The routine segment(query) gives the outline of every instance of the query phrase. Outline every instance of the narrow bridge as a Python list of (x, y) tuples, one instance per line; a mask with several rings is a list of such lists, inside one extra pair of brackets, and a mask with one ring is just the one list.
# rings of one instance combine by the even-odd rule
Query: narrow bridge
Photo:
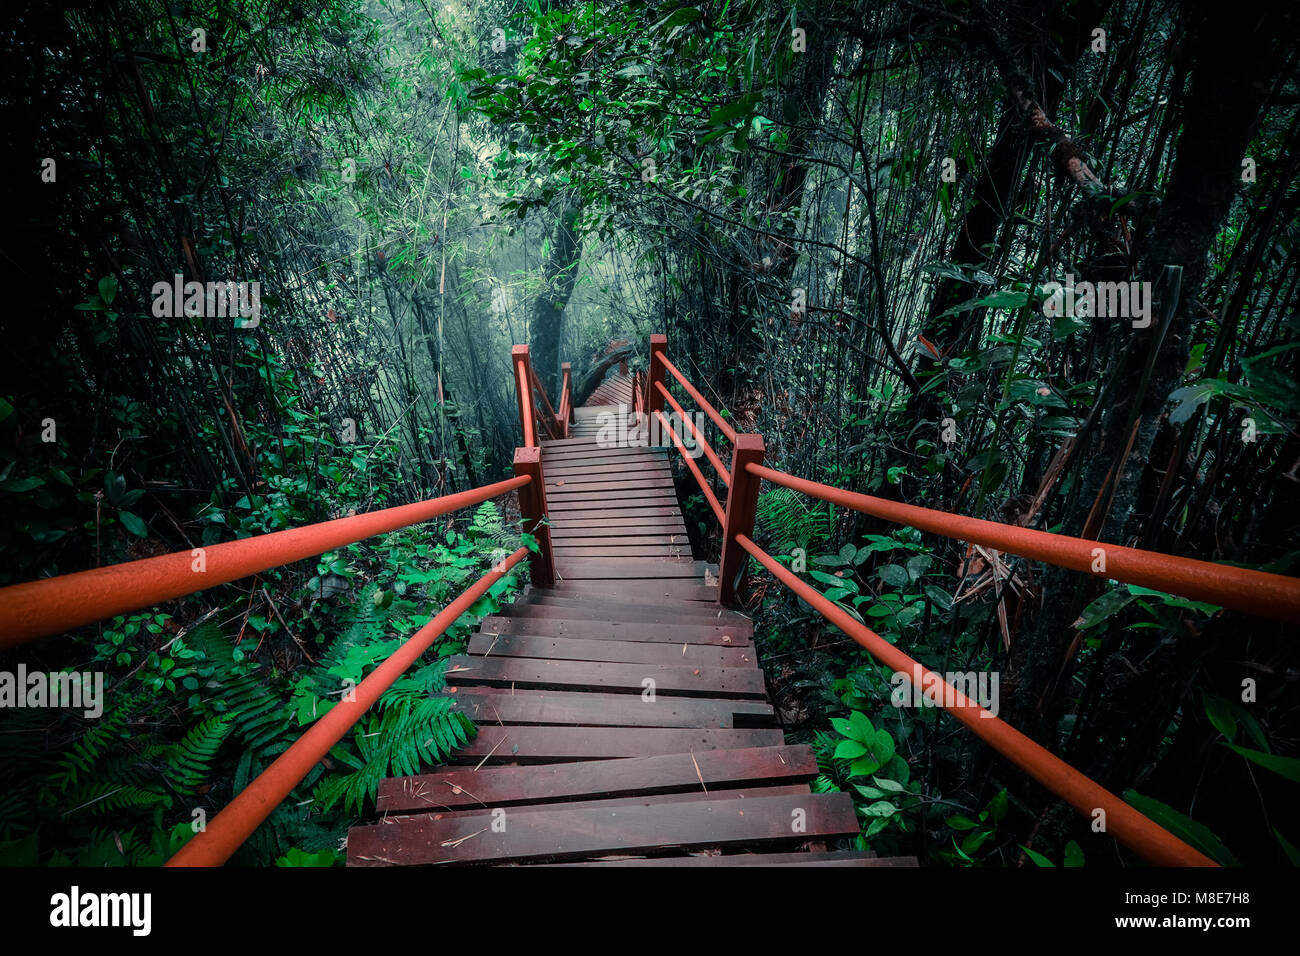
[[(349, 832), (348, 863), (353, 866), (465, 864), (602, 865), (914, 865), (916, 861), (836, 849), (861, 828), (848, 794), (811, 792), (818, 767), (809, 747), (786, 744), (769, 701), (749, 619), (735, 609), (750, 557), (889, 669), (940, 683), (945, 709), (1007, 759), (1087, 817), (1103, 808), (1111, 835), (1155, 865), (1214, 865), (1211, 860), (974, 702), (826, 598), (757, 546), (751, 538), (761, 480), (889, 521), (1035, 560), (1286, 621), (1300, 621), (1300, 580), (979, 520), (844, 491), (765, 467), (762, 436), (737, 433), (669, 359), (665, 337), (651, 336), (647, 374), (613, 373), (583, 407), (573, 407), (567, 364), (557, 411), (531, 369), (527, 346), (515, 346), (513, 361), (524, 444), (515, 451), (515, 477), (470, 492), (209, 547), (198, 587), (188, 551), (0, 589), (0, 646), (11, 646), (151, 605), (458, 510), (515, 490), (535, 550), (522, 546), (445, 608), (357, 685), (354, 699), (333, 707), (170, 860), (168, 865), (220, 865), (238, 848), (384, 692), (503, 574), (527, 559), (532, 583), (519, 601), (483, 621), (464, 654), (449, 659), (446, 692), (479, 729), (451, 767), (381, 783), (374, 821)], [(671, 462), (679, 453), (722, 529), (719, 566), (693, 560), (673, 483)], [(674, 388), (709, 418), (733, 447), (728, 465), (672, 394)], [(711, 467), (727, 491), (722, 502), (704, 475)], [(1106, 552), (1105, 572), (1093, 571), (1098, 546)], [(654, 444), (656, 425), (668, 444)]]

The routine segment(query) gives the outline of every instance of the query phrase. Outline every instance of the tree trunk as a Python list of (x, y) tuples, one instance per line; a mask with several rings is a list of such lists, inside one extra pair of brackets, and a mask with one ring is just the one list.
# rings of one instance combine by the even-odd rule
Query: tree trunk
[(534, 303), (530, 349), (534, 370), (553, 403), (559, 402), (560, 357), (559, 352), (564, 310), (572, 294), (581, 260), (581, 236), (576, 228), (583, 209), (577, 197), (566, 197), (562, 205), (552, 238), (550, 255), (544, 268), (544, 287)]
[[(1201, 1), (1188, 14), (1191, 72), (1190, 89), (1182, 110), (1183, 124), (1168, 186), (1141, 259), (1141, 274), (1155, 289), (1150, 328), (1130, 330), (1131, 340), (1111, 374), (1111, 382), (1134, 384), (1110, 390), (1115, 402), (1105, 411), (1092, 449), (1081, 449), (1085, 462), (1078, 495), (1064, 525), (1068, 533), (1079, 533), (1096, 500), (1105, 496), (1112, 504), (1098, 527), (1100, 539), (1125, 544), (1137, 489), (1148, 467), (1154, 440), (1171, 392), (1178, 386), (1187, 363), (1196, 299), (1205, 275), (1208, 252), (1242, 181), (1242, 160), (1253, 136), (1276, 64), (1276, 37), (1287, 36), (1281, 14), (1248, 15)], [(1091, 588), (1081, 588), (1076, 573), (1051, 569), (1043, 576), (1044, 610), (1027, 648), (1018, 693), (1018, 707), (1040, 732), (1054, 724), (1052, 694), (1075, 630), (1070, 626)], [(1180, 290), (1167, 331), (1160, 337), (1160, 317), (1171, 304), (1160, 300), (1159, 278), (1167, 265), (1182, 267)], [(1137, 388), (1153, 348), (1157, 349), (1146, 391)], [(1132, 434), (1131, 452), (1123, 457)]]

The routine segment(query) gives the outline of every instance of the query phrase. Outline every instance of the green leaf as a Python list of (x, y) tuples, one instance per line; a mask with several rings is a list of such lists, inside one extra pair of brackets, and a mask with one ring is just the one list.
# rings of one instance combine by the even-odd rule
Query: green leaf
[(1125, 588), (1117, 588), (1103, 594), (1087, 606), (1072, 626), (1078, 629), (1088, 629), (1098, 624), (1117, 613), (1134, 600), (1135, 596)]
[(862, 808), (862, 813), (867, 816), (874, 817), (889, 817), (898, 812), (898, 808), (893, 804), (885, 800), (881, 800)]
[(852, 711), (850, 717), (850, 721), (853, 731), (849, 736), (865, 744), (871, 744), (875, 735), (875, 729), (868, 718), (859, 711)]
[(30, 476), (25, 478), (13, 478), (0, 482), (0, 491), (15, 493), (25, 492), (41, 486), (45, 484), (43, 479), (34, 476)]
[(1206, 714), (1212, 725), (1230, 742), (1234, 739), (1238, 728), (1238, 723), (1232, 709), (1231, 703), (1221, 697), (1203, 691), (1202, 695)]
[(1300, 759), (1282, 756), (1248, 748), (1233, 744), (1227, 744), (1228, 747), (1247, 759), (1294, 782), (1300, 782)]
[(899, 588), (907, 586), (912, 580), (905, 567), (895, 564), (883, 565), (876, 573), (886, 585)]
[(971, 832), (967, 836), (962, 842), (961, 848), (963, 852), (969, 855), (976, 853), (983, 844), (994, 835), (992, 830), (985, 829)]
[(1003, 309), (1018, 309), (1023, 307), (1028, 303), (1029, 293), (1025, 291), (1001, 290), (977, 301), (975, 305)]
[(1221, 390), (1218, 381), (1213, 379), (1200, 381), (1176, 390), (1170, 394), (1169, 401), (1180, 403), (1169, 415), (1168, 420), (1171, 424), (1180, 424), (1190, 419), (1192, 415), (1199, 406), (1207, 401)]
[(856, 739), (854, 729), (849, 719), (833, 717), (831, 723), (835, 730), (843, 736), (852, 739)]
[(100, 279), (98, 283), (98, 289), (100, 298), (106, 306), (111, 304), (115, 297), (118, 287), (118, 281), (116, 277), (111, 275)]
[(148, 538), (148, 530), (145, 522), (133, 513), (126, 511), (119, 511), (118, 516), (123, 524), (130, 532), (138, 537), (144, 538)]
[(889, 822), (889, 817), (875, 817), (863, 835), (867, 838), (872, 837), (888, 826)]
[(905, 789), (903, 785), (894, 780), (888, 778), (877, 776), (873, 776), (873, 780), (877, 785), (885, 790), (896, 792), (901, 792)]
[(810, 568), (808, 571), (809, 575), (818, 581), (836, 587), (840, 587), (851, 588), (856, 591), (856, 588), (851, 580), (823, 572)]
[(867, 753), (867, 747), (862, 743), (856, 740), (847, 739), (842, 741), (838, 744), (834, 753), (834, 758), (852, 760), (862, 756)]
[(1126, 802), (1170, 832), (1222, 865), (1240, 866), (1239, 861), (1208, 828), (1159, 801), (1129, 789), (1123, 795)]
[(711, 128), (728, 124), (743, 118), (748, 118), (761, 99), (762, 94), (758, 92), (752, 92), (741, 97), (734, 102), (714, 109), (709, 115), (708, 124)]
[(658, 31), (666, 27), (670, 28), (685, 25), (700, 19), (702, 15), (701, 11), (692, 7), (680, 7), (654, 25), (652, 31)]
[(1021, 848), (1037, 866), (1055, 868), (1055, 864), (1045, 856), (1021, 844)]
[(895, 744), (888, 732), (882, 729), (877, 731), (871, 744), (872, 752), (881, 765), (886, 764), (895, 755)]
[(946, 825), (955, 830), (959, 831), (963, 831), (975, 829), (978, 825), (977, 823), (964, 815), (957, 814), (945, 820)]
[(1076, 868), (1084, 866), (1084, 855), (1081, 848), (1076, 841), (1072, 840), (1065, 845), (1063, 866), (1067, 868)]
[(275, 865), (279, 867), (333, 867), (338, 858), (337, 854), (328, 848), (313, 854), (309, 854), (295, 847), (290, 849), (287, 853), (277, 859)]
[(1000, 823), (1005, 816), (1008, 808), (1008, 792), (1004, 789), (998, 793), (995, 797), (990, 800), (988, 808), (991, 820), (994, 824)]
[(850, 776), (869, 776), (875, 774), (881, 767), (881, 763), (869, 755), (865, 755), (853, 761), (850, 766)]

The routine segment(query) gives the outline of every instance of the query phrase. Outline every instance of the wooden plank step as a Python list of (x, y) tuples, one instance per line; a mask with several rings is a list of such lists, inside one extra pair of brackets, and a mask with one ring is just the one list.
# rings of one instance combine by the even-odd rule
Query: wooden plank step
[[(594, 403), (589, 403), (574, 408), (574, 416), (575, 420), (582, 420), (588, 418), (595, 418), (602, 414), (607, 413), (611, 406), (604, 404)], [(603, 383), (597, 390), (603, 387)]]
[[(552, 493), (561, 492), (566, 488), (579, 494), (566, 501), (585, 501), (589, 509), (602, 510), (604, 505), (604, 494), (609, 490), (640, 490), (644, 492), (659, 490), (661, 498), (669, 498), (667, 505), (652, 505), (642, 502), (641, 509), (659, 509), (653, 513), (659, 516), (681, 516), (681, 511), (677, 505), (676, 499), (672, 499), (673, 489), (672, 479), (612, 479), (606, 484), (598, 485), (590, 484), (584, 479), (570, 479), (567, 484), (546, 482), (547, 504)], [(616, 501), (627, 501), (627, 498), (620, 498)]]
[(688, 535), (682, 518), (640, 518), (628, 519), (605, 513), (601, 518), (573, 518), (569, 516), (550, 516), (553, 536), (557, 534), (579, 534), (602, 533), (606, 536), (620, 537), (625, 536), (666, 535), (687, 539)]
[(751, 620), (741, 613), (715, 604), (703, 606), (697, 601), (640, 600), (636, 595), (618, 596), (597, 594), (585, 597), (554, 594), (551, 589), (536, 589), (528, 592), (516, 603), (506, 607), (559, 607), (603, 612), (610, 620), (631, 622), (641, 619), (635, 616), (649, 612), (655, 614), (655, 620), (673, 621), (683, 616), (702, 619), (699, 623), (736, 622), (752, 624)]
[(684, 643), (680, 645), (663, 642), (641, 642), (477, 633), (471, 636), (467, 650), (470, 656), (530, 658), (548, 660), (665, 664), (670, 665), (731, 668), (757, 666), (754, 648)]
[(763, 672), (757, 668), (692, 667), (679, 665), (539, 660), (528, 658), (488, 658), (456, 655), (448, 658), (446, 681), (462, 686), (474, 686), (482, 684), (559, 689), (580, 688), (600, 689), (639, 695), (649, 686), (646, 682), (653, 679), (655, 694), (720, 698), (735, 697), (765, 699)]
[(661, 534), (627, 535), (618, 530), (610, 534), (598, 533), (603, 529), (581, 530), (566, 530), (552, 525), (552, 542), (557, 546), (611, 546), (611, 547), (652, 545), (685, 546), (689, 544), (688, 536), (683, 535)]
[(653, 502), (656, 507), (662, 507), (661, 501), (676, 501), (676, 492), (668, 489), (630, 490), (603, 493), (598, 500), (582, 492), (573, 491), (566, 488), (549, 488), (547, 493), (548, 505), (586, 501), (612, 505), (620, 501), (638, 501)]
[[(632, 507), (620, 508), (618, 518), (622, 520), (652, 518), (664, 518), (682, 520), (681, 512), (675, 503), (663, 505), (654, 505), (640, 502)], [(572, 509), (566, 512), (566, 517), (575, 518), (589, 517), (594, 518), (604, 518), (609, 512), (597, 494), (585, 502), (586, 508)], [(626, 483), (623, 487), (644, 487)], [(548, 494), (552, 488), (548, 485)], [(664, 487), (671, 488), (669, 483)], [(581, 486), (575, 486), (582, 490)]]
[(571, 449), (594, 448), (599, 447), (594, 438), (582, 437), (571, 437), (563, 439), (539, 439), (539, 444), (542, 449)]
[[(487, 811), (443, 815), (421, 814), (382, 824), (351, 829), (348, 838), (349, 866), (418, 865), (536, 860), (647, 851), (667, 846), (790, 845), (821, 837), (855, 836), (860, 831), (850, 797), (842, 793), (758, 797), (741, 800), (703, 800), (643, 807), (518, 809), (500, 814)], [(794, 832), (792, 821), (798, 818), (803, 824), (802, 832)]]
[(576, 449), (570, 450), (544, 449), (542, 457), (544, 473), (553, 466), (559, 465), (612, 464), (622, 462), (641, 462), (671, 464), (667, 449), (651, 447), (598, 447), (590, 449)]
[[(450, 762), (478, 764), (485, 759), (499, 763), (539, 763), (579, 760), (594, 760), (668, 754), (698, 754), (704, 751), (778, 746), (785, 743), (780, 729), (601, 727), (567, 726), (499, 726), (480, 725), (474, 739), (451, 755)], [(649, 708), (658, 706), (659, 700), (651, 702), (632, 697), (629, 704)]]
[(702, 582), (707, 566), (705, 562), (698, 562), (692, 559), (669, 559), (652, 561), (644, 559), (575, 559), (562, 562), (562, 576), (566, 581), (639, 579), (650, 578), (658, 580), (684, 579)]
[(617, 798), (677, 793), (699, 794), (702, 785), (712, 788), (743, 785), (763, 781), (790, 783), (809, 781), (819, 773), (815, 758), (807, 745), (783, 745), (544, 765), (495, 767), (487, 766), (477, 771), (455, 768), (415, 776), (386, 779), (379, 784), (376, 808), (380, 813), (400, 813), (439, 808), (458, 809), (520, 805), (593, 797)]
[(641, 558), (679, 558), (688, 560), (692, 558), (692, 551), (688, 545), (629, 545), (560, 546), (552, 542), (553, 556), (558, 560), (601, 557), (612, 558), (636, 557)]
[(915, 857), (879, 857), (870, 851), (808, 851), (776, 853), (741, 853), (682, 856), (632, 857), (537, 865), (553, 867), (599, 866), (704, 867), (751, 866), (846, 866), (869, 867), (914, 867), (918, 865)]
[(620, 474), (589, 476), (584, 474), (547, 480), (548, 489), (564, 487), (570, 490), (578, 489), (594, 494), (601, 494), (606, 491), (625, 490), (631, 488), (675, 488), (672, 477), (651, 472), (645, 475), (618, 473)]
[(718, 599), (718, 587), (691, 583), (687, 581), (663, 581), (651, 579), (629, 579), (625, 581), (580, 580), (571, 582), (561, 581), (554, 590), (571, 592), (576, 595), (593, 594), (606, 594), (634, 596), (637, 601), (657, 598), (678, 599), (715, 604)]
[[(745, 613), (715, 603), (710, 607), (702, 609), (697, 601), (634, 595), (623, 595), (590, 593), (576, 594), (562, 585), (548, 588), (530, 586), (518, 596), (516, 603), (541, 604), (619, 610), (670, 609), (697, 614), (709, 614), (724, 619), (750, 622), (751, 618)], [(710, 570), (717, 566), (709, 565)]]
[(631, 476), (635, 475), (670, 476), (672, 467), (668, 461), (639, 461), (619, 460), (603, 464), (579, 463), (553, 463), (544, 473), (549, 482), (551, 478), (573, 475), (590, 476), (593, 480), (611, 475), (622, 475)]
[(775, 716), (772, 705), (758, 701), (658, 696), (655, 707), (630, 707), (626, 695), (517, 689), (512, 694), (509, 688), (457, 688), (446, 695), (455, 698), (454, 709), (463, 713), (476, 723), (501, 724), (561, 724), (598, 727), (685, 727), (734, 728), (738, 716), (746, 727), (770, 726)]
[[(517, 809), (524, 811), (553, 808), (566, 810), (587, 808), (608, 809), (630, 808), (721, 800), (741, 800), (759, 797), (810, 794), (812, 789), (805, 783), (786, 784), (780, 783), (742, 787), (718, 787), (703, 791), (697, 781), (695, 792), (674, 793), (578, 800), (553, 801), (519, 804)], [(384, 819), (384, 823), (399, 823), (421, 813), (427, 814), (435, 821), (449, 816), (483, 812), (483, 807), (477, 804), (467, 808), (450, 808), (434, 806), (430, 804), (413, 810), (389, 815)], [(426, 791), (420, 795), (429, 800), (431, 795)]]
[(503, 606), (496, 616), (512, 618), (519, 617), (542, 618), (571, 621), (600, 621), (615, 625), (624, 624), (696, 625), (723, 624), (734, 627), (748, 624), (747, 634), (752, 632), (752, 624), (727, 615), (719, 616), (717, 604), (696, 611), (670, 606), (649, 604), (635, 607), (629, 604), (604, 607), (592, 605), (583, 606), (579, 601), (567, 606), (544, 603), (519, 603)]
[[(571, 554), (560, 565), (565, 569), (564, 578), (571, 580), (608, 579), (618, 579), (626, 577), (661, 577), (667, 579), (690, 578), (703, 578), (703, 572), (695, 569), (696, 560), (689, 554), (674, 554), (668, 553), (637, 556), (617, 552), (613, 554), (591, 555)], [(593, 562), (608, 562), (608, 569), (597, 574)], [(623, 568), (619, 566), (641, 561), (635, 568)], [(653, 570), (646, 565), (655, 565)]]
[(548, 491), (547, 510), (554, 516), (560, 516), (569, 512), (597, 510), (603, 513), (619, 513), (637, 509), (669, 509), (678, 510), (675, 496), (666, 494), (659, 497), (639, 495), (615, 498), (600, 497), (596, 498), (580, 494), (572, 496), (560, 496)]
[(727, 646), (750, 646), (752, 642), (752, 626), (743, 622), (725, 622), (717, 625), (689, 624), (664, 625), (651, 622), (615, 622), (556, 618), (510, 617), (497, 615), (485, 618), (479, 626), (484, 633), (499, 633), (562, 636), (584, 639), (606, 639), (627, 641), (664, 642), (679, 646), (683, 643), (712, 644)]

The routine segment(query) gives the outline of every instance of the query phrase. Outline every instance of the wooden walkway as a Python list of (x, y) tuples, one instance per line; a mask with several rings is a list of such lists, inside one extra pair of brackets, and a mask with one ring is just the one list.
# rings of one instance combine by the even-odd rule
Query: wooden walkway
[[(446, 692), (480, 729), (476, 737), (453, 757), (459, 766), (381, 783), (377, 804), (381, 822), (350, 830), (347, 859), (350, 866), (456, 864), (663, 865), (915, 865), (914, 859), (880, 859), (869, 853), (827, 851), (828, 842), (855, 836), (861, 830), (848, 794), (813, 794), (808, 784), (819, 772), (810, 747), (787, 745), (769, 704), (747, 617), (717, 605), (716, 567), (693, 560), (664, 448), (606, 447), (617, 404), (577, 408), (569, 439), (541, 442), (558, 586), (527, 591), (519, 601), (484, 621), (463, 655), (450, 659)], [(592, 398), (631, 404), (631, 382), (615, 373)]]

